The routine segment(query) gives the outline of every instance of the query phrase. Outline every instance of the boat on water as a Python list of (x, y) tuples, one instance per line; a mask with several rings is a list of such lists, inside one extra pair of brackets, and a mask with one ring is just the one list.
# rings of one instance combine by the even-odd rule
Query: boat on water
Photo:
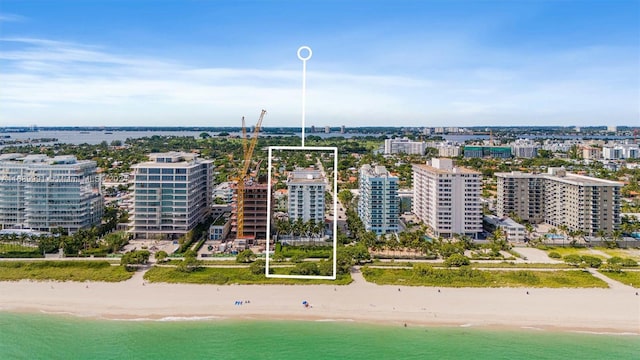
[(80, 131), (80, 134), (88, 134), (91, 132), (87, 131)]
[(113, 134), (113, 132), (106, 132), (103, 134)]

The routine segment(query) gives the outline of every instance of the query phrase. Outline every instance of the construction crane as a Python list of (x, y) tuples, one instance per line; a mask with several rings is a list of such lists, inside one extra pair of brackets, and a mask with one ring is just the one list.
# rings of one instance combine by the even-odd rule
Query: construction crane
[(237, 209), (237, 223), (236, 238), (244, 238), (244, 197), (245, 183), (250, 180), (248, 172), (251, 164), (251, 159), (257, 143), (259, 133), (263, 119), (267, 111), (263, 109), (253, 132), (253, 136), (250, 141), (247, 137), (247, 131), (244, 116), (242, 119), (242, 135), (243, 157), (243, 163), (239, 171), (237, 179), (237, 199), (236, 203)]

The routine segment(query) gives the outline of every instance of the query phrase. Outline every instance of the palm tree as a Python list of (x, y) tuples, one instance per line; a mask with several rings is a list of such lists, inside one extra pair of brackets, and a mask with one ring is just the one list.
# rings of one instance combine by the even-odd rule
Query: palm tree
[(534, 229), (533, 225), (529, 223), (526, 223), (525, 225), (525, 229), (527, 233), (527, 238), (530, 239), (531, 237), (532, 232), (533, 234)]
[(617, 229), (612, 232), (612, 236), (613, 246), (616, 247), (618, 246), (618, 241), (622, 239), (622, 231)]

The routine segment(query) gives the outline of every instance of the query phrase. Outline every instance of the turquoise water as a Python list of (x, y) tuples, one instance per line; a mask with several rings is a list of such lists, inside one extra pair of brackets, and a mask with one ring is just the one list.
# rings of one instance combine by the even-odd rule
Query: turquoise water
[(468, 328), (433, 328), (308, 321), (257, 321), (225, 320), (187, 321), (127, 321), (93, 320), (54, 315), (0, 313), (0, 359), (270, 359), (500, 359), (637, 359), (640, 352), (640, 336), (563, 333), (532, 330), (492, 330)]

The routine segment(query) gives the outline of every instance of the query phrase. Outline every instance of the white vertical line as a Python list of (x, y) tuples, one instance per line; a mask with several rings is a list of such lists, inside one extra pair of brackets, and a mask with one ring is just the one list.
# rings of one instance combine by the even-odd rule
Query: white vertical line
[[(297, 52), (297, 58), (303, 62), (302, 85), (302, 127), (301, 131), (302, 139), (302, 147), (305, 148), (305, 131), (306, 123), (305, 125), (306, 105), (306, 63), (312, 56), (312, 51), (310, 47), (306, 46), (301, 46)], [(302, 54), (303, 49), (304, 50), (308, 51), (308, 55), (304, 56)]]
[(268, 182), (267, 205), (267, 216), (266, 239), (266, 257), (265, 276), (268, 276), (269, 272), (270, 257), (269, 256), (269, 245), (271, 237), (270, 235), (271, 221), (271, 215), (270, 211), (271, 207), (271, 190), (272, 186), (271, 182), (272, 176), (271, 171), (272, 173), (272, 149), (270, 146), (268, 149)]
[(338, 200), (337, 195), (337, 182), (338, 160), (338, 151), (337, 146), (334, 150), (334, 175), (333, 188), (334, 196), (333, 201), (334, 205), (334, 212), (333, 235), (333, 278), (336, 279), (337, 275), (337, 235), (338, 237), (337, 228), (337, 214), (338, 216), (337, 204)]
[(306, 123), (305, 125), (306, 105), (306, 60), (303, 60), (302, 86), (302, 130), (301, 134), (302, 138), (302, 147), (305, 147), (305, 131)]

